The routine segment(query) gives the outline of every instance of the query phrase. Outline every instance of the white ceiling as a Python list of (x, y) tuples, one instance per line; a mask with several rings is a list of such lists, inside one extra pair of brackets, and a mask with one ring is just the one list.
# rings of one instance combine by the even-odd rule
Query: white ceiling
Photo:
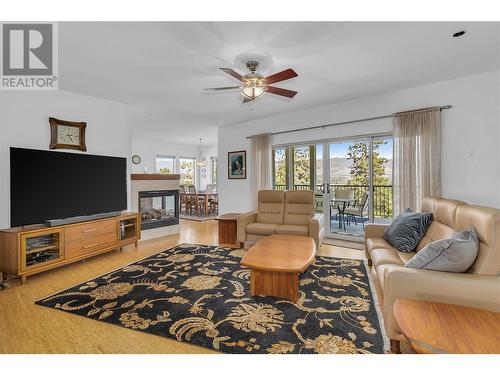
[[(222, 22), (62, 22), (59, 26), (59, 88), (141, 107), (136, 126), (137, 137), (197, 145), (199, 137), (204, 137), (204, 144), (216, 144), (218, 126), (305, 108), (498, 69), (500, 65), (500, 23), (454, 22)], [(290, 67), (298, 73), (298, 77), (275, 85), (300, 92), (294, 99), (288, 99), (268, 94), (251, 105), (242, 103), (242, 97), (237, 91), (204, 93), (202, 88), (237, 85), (236, 80), (220, 71), (218, 67), (230, 67), (245, 74), (244, 61), (255, 55), (262, 63), (261, 74), (268, 75)], [(451, 37), (452, 33), (464, 29), (468, 33), (457, 39)]]

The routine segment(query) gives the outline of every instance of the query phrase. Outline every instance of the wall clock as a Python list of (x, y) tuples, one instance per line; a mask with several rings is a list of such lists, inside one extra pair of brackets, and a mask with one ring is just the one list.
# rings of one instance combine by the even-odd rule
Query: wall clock
[(49, 147), (51, 149), (69, 149), (87, 151), (85, 139), (86, 122), (71, 122), (50, 117), (49, 120), (51, 131), (51, 139)]
[(138, 155), (134, 155), (133, 154), (132, 159), (133, 164), (137, 165), (141, 163), (141, 157)]

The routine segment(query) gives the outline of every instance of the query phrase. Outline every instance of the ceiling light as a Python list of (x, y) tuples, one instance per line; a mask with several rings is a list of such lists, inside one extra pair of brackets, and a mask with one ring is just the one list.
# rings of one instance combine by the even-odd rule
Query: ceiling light
[(467, 32), (463, 30), (461, 31), (455, 32), (453, 35), (454, 38), (457, 38), (462, 36)]
[(197, 166), (201, 167), (205, 167), (206, 163), (206, 160), (204, 156), (202, 156), (202, 138), (200, 138), (199, 141), (200, 141), (199, 148), (199, 158), (197, 162), (196, 161)]
[(253, 100), (260, 97), (265, 93), (265, 89), (264, 87), (256, 86), (257, 87), (251, 86), (245, 86), (242, 90), (243, 97), (244, 96), (248, 98), (248, 99)]

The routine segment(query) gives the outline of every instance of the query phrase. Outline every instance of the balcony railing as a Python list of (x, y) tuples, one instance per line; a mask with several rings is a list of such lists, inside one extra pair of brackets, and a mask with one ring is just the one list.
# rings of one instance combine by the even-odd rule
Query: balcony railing
[[(373, 204), (373, 214), (375, 218), (392, 218), (393, 210), (392, 204), (393, 200), (393, 185), (373, 185), (373, 193), (371, 197)], [(369, 185), (335, 184), (330, 185), (331, 193), (335, 193), (336, 190), (347, 189), (354, 190), (354, 197), (358, 203), (361, 199), (364, 192), (369, 193)], [(312, 186), (303, 184), (297, 184), (293, 186), (293, 190), (309, 190)], [(275, 185), (273, 189), (280, 190), (286, 190), (286, 185)], [(321, 184), (317, 186), (316, 191), (322, 195), (323, 185)]]

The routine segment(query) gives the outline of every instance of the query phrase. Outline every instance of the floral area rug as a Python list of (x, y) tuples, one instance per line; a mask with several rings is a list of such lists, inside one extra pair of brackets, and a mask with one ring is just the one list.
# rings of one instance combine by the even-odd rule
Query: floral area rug
[(366, 267), (363, 261), (319, 256), (300, 278), (299, 301), (295, 303), (273, 297), (252, 297), (249, 293), (250, 270), (239, 265), (245, 251), (211, 246), (183, 244), (126, 266), (120, 269), (37, 301), (38, 304), (96, 320), (229, 353), (384, 353), (384, 341)]

